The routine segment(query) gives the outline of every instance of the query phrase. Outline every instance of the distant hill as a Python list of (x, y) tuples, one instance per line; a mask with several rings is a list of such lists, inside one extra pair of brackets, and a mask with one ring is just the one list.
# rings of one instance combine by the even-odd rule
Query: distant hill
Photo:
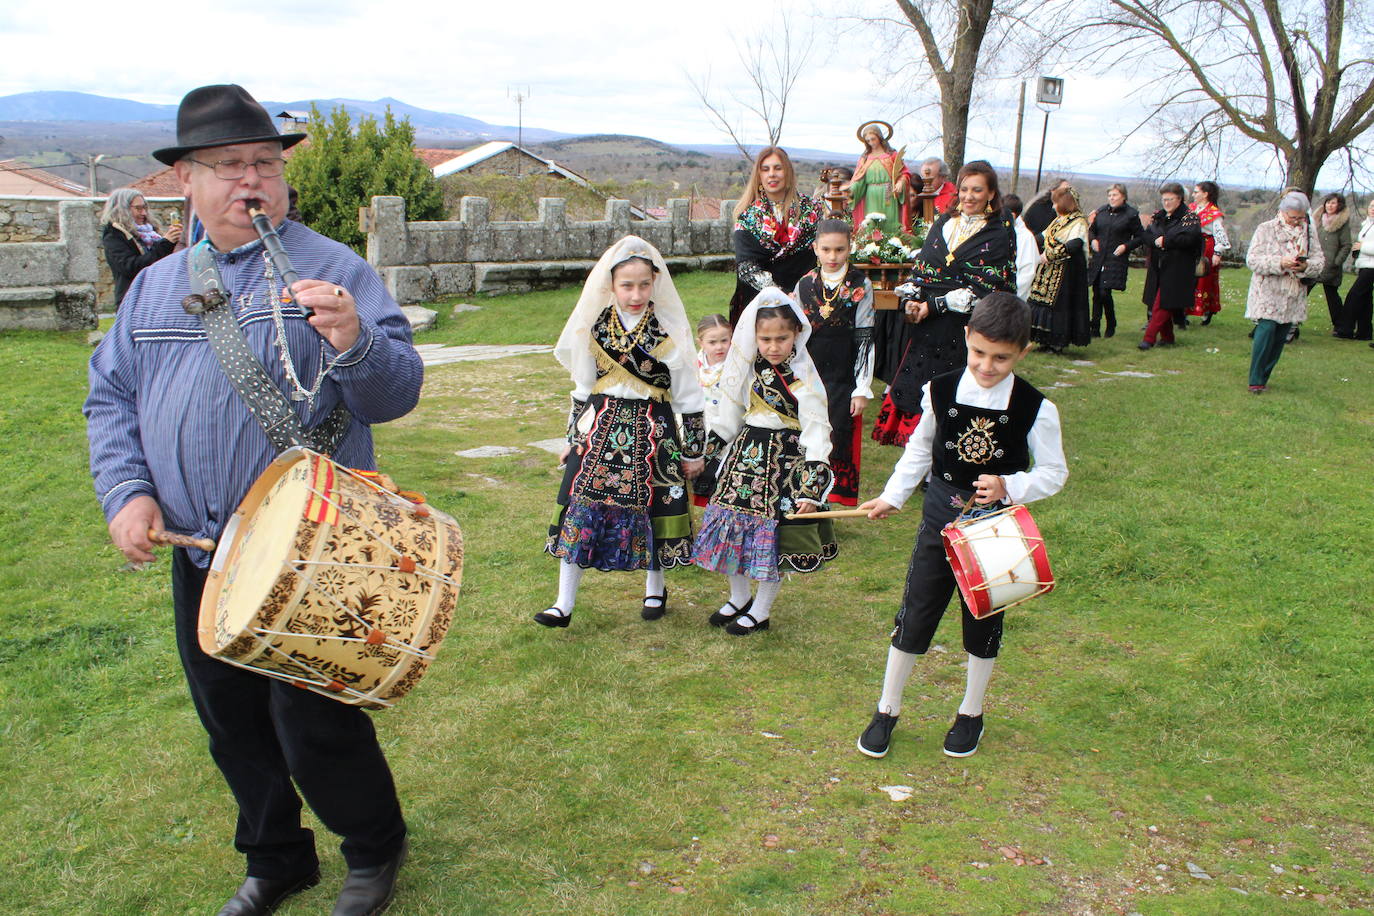
[(82, 121), (115, 122), (175, 120), (177, 106), (151, 104), (78, 92), (56, 91), (35, 91), (0, 97), (0, 121)]

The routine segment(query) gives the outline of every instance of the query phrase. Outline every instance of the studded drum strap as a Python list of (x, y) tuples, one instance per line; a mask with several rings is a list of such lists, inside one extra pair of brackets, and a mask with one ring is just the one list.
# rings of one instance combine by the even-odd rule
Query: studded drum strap
[(353, 418), (342, 402), (315, 428), (305, 431), (289, 400), (280, 391), (262, 364), (252, 352), (234, 315), (207, 241), (202, 240), (188, 251), (188, 271), (192, 294), (181, 302), (185, 310), (201, 319), (213, 351), (225, 375), (278, 451), (301, 445), (325, 454), (333, 454)]

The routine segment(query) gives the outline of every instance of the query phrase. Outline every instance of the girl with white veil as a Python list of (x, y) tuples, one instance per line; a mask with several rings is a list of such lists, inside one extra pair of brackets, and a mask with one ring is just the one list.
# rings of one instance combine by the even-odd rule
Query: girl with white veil
[[(735, 636), (769, 628), (770, 611), (780, 588), (783, 566), (799, 572), (813, 572), (838, 554), (830, 520), (784, 519), (788, 513), (810, 513), (823, 505), (834, 480), (828, 462), (832, 440), (825, 388), (805, 349), (811, 328), (799, 306), (779, 288), (767, 288), (741, 313), (718, 385), (720, 404), (710, 415), (708, 455), (724, 454), (715, 491), (706, 509), (693, 557), (698, 566), (727, 575), (731, 598), (709, 620)], [(750, 579), (758, 581), (757, 593), (751, 597)]]
[(593, 269), (556, 346), (555, 358), (570, 371), (573, 387), (566, 445), (560, 457), (566, 467), (558, 498), (559, 511), (549, 530), (546, 551), (561, 560), (558, 601), (533, 619), (548, 627), (568, 627), (584, 569), (647, 570), (642, 618), (650, 620), (664, 616), (667, 597), (663, 569), (692, 563), (692, 537), (686, 481), (701, 473), (704, 446), (703, 395), (694, 364), (695, 348), (685, 311), (660, 252), (639, 237), (626, 236), (604, 254)]

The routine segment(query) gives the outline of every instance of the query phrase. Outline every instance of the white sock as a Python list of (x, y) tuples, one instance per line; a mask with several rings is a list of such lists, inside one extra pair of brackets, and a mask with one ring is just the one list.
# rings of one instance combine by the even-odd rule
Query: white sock
[(664, 596), (665, 594), (664, 570), (660, 569), (651, 569), (647, 571), (645, 586), (645, 598)]
[(559, 592), (555, 605), (548, 610), (555, 613), (559, 616), (570, 616), (574, 608), (577, 591), (585, 569), (577, 564), (564, 561), (560, 561)]
[(770, 617), (770, 610), (780, 590), (782, 583), (781, 579), (776, 581), (760, 581), (754, 599), (754, 603), (749, 612), (750, 616), (756, 621), (760, 623)]
[(907, 652), (890, 646), (888, 656), (884, 679), (883, 691), (878, 704), (878, 710), (894, 717), (900, 714), (903, 692), (918, 657), (915, 653)]
[(996, 659), (976, 657), (978, 656), (968, 655), (966, 693), (958, 710), (959, 714), (976, 717), (982, 715), (984, 697)]
[(736, 610), (730, 613), (736, 613), (739, 609), (743, 609), (751, 597), (751, 581), (747, 576), (731, 574), (727, 576), (730, 589), (730, 596), (729, 600)]

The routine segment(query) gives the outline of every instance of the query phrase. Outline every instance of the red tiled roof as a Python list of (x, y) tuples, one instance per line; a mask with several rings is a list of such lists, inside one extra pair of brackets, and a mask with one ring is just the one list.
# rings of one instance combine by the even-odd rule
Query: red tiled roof
[(183, 197), (183, 190), (172, 167), (165, 167), (131, 183), (129, 187), (137, 190), (147, 197)]
[(462, 155), (464, 151), (459, 149), (414, 148), (414, 153), (428, 168), (432, 169), (436, 166)]

